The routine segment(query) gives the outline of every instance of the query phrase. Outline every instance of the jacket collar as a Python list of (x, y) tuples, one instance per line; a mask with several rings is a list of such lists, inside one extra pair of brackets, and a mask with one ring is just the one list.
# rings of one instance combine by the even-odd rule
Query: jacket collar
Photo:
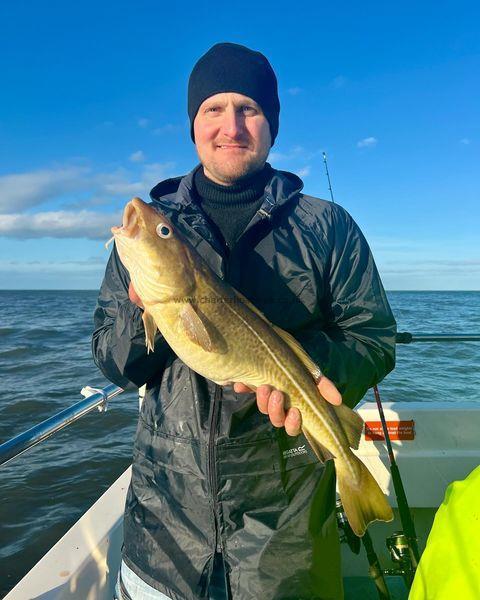
[[(269, 218), (277, 209), (299, 193), (303, 188), (303, 182), (299, 177), (286, 171), (274, 170), (273, 176), (270, 180), (265, 189), (264, 201), (258, 212)], [(165, 202), (173, 208), (176, 203), (178, 209), (194, 204), (193, 182), (195, 171), (201, 167), (200, 163), (186, 175), (182, 177), (172, 178), (159, 183), (151, 190), (150, 196), (153, 200), (164, 204)], [(164, 197), (168, 195), (168, 199)]]
[[(182, 229), (186, 230), (189, 240), (204, 258), (208, 258), (211, 267), (221, 276), (224, 271), (225, 260), (229, 253), (223, 242), (216, 236), (205, 214), (195, 201), (194, 185), (193, 181), (195, 172), (202, 165), (197, 165), (191, 172), (184, 176), (166, 180), (156, 185), (149, 194), (151, 198), (168, 217), (179, 224)], [(299, 177), (287, 172), (274, 170), (274, 174), (265, 189), (263, 203), (250, 221), (242, 234), (241, 238), (259, 222), (269, 221), (280, 206), (284, 205), (296, 196), (303, 189), (303, 183)], [(214, 255), (210, 249), (215, 250)]]

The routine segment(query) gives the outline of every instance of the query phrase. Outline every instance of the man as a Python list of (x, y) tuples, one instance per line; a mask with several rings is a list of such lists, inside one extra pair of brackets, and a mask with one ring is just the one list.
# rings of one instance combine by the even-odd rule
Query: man
[[(158, 333), (153, 354), (146, 353), (141, 315), (142, 305), (114, 248), (105, 274), (96, 309), (93, 351), (96, 363), (109, 379), (121, 386), (148, 384), (135, 440), (132, 479), (125, 508), (123, 560), (121, 574), (124, 597), (188, 599), (291, 600), (343, 597), (338, 533), (335, 518), (335, 475), (333, 461), (319, 463), (300, 432), (301, 416), (297, 410), (284, 411), (281, 391), (260, 385), (256, 395), (240, 382), (223, 388), (189, 370), (176, 356)], [(301, 194), (302, 182), (296, 175), (272, 169), (266, 160), (278, 131), (280, 108), (275, 74), (264, 55), (235, 44), (216, 44), (196, 63), (189, 80), (188, 101), (191, 135), (202, 163), (186, 176), (161, 182), (151, 192), (152, 201), (187, 237), (213, 270), (251, 300), (271, 322), (292, 333), (327, 375), (317, 383), (325, 398), (334, 404), (342, 400), (352, 406), (394, 366), (395, 323), (367, 243), (351, 217), (337, 205)]]

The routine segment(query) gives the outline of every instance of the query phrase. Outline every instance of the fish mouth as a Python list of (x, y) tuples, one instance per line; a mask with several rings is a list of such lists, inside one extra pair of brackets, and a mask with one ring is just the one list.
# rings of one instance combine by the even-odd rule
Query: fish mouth
[(117, 235), (121, 235), (130, 238), (135, 238), (138, 234), (140, 229), (138, 223), (138, 217), (137, 210), (134, 203), (134, 200), (131, 200), (125, 207), (123, 214), (121, 227), (112, 227), (111, 230), (114, 236)]

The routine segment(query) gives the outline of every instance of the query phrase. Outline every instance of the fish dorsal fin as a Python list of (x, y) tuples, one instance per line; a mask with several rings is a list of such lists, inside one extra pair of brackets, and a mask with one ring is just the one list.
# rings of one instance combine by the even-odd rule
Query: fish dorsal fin
[(330, 459), (334, 459), (335, 457), (327, 448), (322, 445), (307, 431), (305, 427), (302, 427), (302, 432), (306, 438), (312, 450), (315, 454), (319, 460), (319, 461), (323, 463)]
[(247, 298), (241, 293), (238, 290), (234, 289), (235, 294), (239, 297), (242, 302), (255, 313), (259, 316), (267, 323), (271, 326), (273, 327), (273, 325), (261, 311)]
[(338, 405), (331, 405), (337, 417), (340, 422), (345, 433), (351, 448), (358, 449), (364, 424), (363, 419), (355, 412), (345, 404)]
[(289, 333), (277, 326), (273, 325), (273, 327), (276, 332), (289, 346), (309, 371), (316, 382), (321, 378), (322, 373), (320, 368), (307, 353), (298, 341)]
[(142, 316), (145, 332), (145, 341), (147, 348), (147, 354), (154, 351), (154, 346), (155, 336), (158, 328), (152, 315), (145, 309)]
[(190, 340), (208, 352), (215, 352), (214, 344), (206, 326), (200, 315), (190, 301), (184, 304), (184, 306), (180, 312), (180, 322), (184, 332)]
[(297, 340), (292, 335), (281, 328), (271, 323), (263, 313), (256, 307), (242, 294), (238, 290), (234, 290), (235, 292), (245, 305), (262, 318), (266, 323), (272, 327), (275, 331), (292, 350), (306, 367), (316, 382), (320, 379), (322, 373), (320, 368), (307, 353)]

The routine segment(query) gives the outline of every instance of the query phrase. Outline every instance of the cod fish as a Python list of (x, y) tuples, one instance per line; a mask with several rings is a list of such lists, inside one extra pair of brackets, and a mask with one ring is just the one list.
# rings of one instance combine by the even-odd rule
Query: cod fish
[(188, 366), (202, 376), (220, 385), (241, 382), (255, 389), (262, 384), (268, 384), (284, 393), (286, 405), (298, 408), (302, 417), (302, 430), (313, 450), (322, 462), (333, 458), (335, 463), (339, 492), (348, 521), (356, 535), (362, 536), (370, 522), (377, 520), (390, 521), (394, 516), (383, 492), (366, 467), (350, 449), (358, 447), (363, 426), (362, 418), (345, 405), (333, 406), (321, 396), (316, 384), (321, 374), (320, 369), (291, 335), (273, 324), (245, 297), (217, 276), (198, 253), (165, 216), (138, 198), (133, 198), (124, 209), (122, 226), (111, 228), (118, 253), (144, 306), (143, 319), (148, 350), (153, 350), (155, 336), (158, 329), (177, 356)]

